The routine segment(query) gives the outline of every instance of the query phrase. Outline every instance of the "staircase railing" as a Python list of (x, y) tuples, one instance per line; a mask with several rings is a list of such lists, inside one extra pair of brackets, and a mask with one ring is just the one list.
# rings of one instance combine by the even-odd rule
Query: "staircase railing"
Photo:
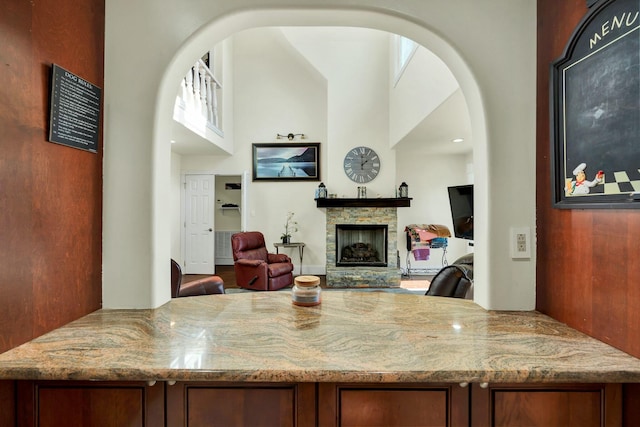
[(220, 130), (219, 95), (220, 97), (222, 87), (211, 71), (202, 60), (198, 60), (192, 67), (182, 80), (180, 90), (176, 100), (176, 104), (185, 111), (186, 115), (198, 115), (207, 120), (207, 125), (215, 129)]

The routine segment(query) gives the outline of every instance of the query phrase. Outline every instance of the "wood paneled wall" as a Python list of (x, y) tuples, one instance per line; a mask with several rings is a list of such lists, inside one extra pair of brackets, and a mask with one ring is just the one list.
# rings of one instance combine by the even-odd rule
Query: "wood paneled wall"
[(586, 0), (538, 0), (537, 165), (537, 309), (575, 328), (640, 358), (640, 211), (636, 210), (585, 210), (581, 209), (563, 210), (551, 208), (551, 184), (549, 110), (549, 68), (552, 61), (560, 56), (573, 31), (587, 11)]
[(549, 120), (549, 64), (561, 54), (574, 29), (587, 11), (585, 0), (538, 0), (538, 63), (537, 180), (538, 184), (537, 199), (538, 274), (537, 309), (571, 326), (640, 358), (640, 263), (637, 258), (640, 253), (640, 210), (563, 210), (551, 208), (551, 182)]
[[(536, 168), (537, 196), (537, 309), (572, 327), (635, 356), (640, 358), (640, 235), (640, 210), (561, 210), (551, 208), (550, 122), (549, 111), (549, 75), (551, 62), (561, 55), (574, 29), (588, 11), (585, 0), (538, 0), (537, 95), (537, 164)], [(637, 403), (640, 399), (640, 386), (628, 385), (624, 391), (625, 426), (640, 425), (640, 415), (637, 410)]]
[(101, 87), (104, 87), (104, 0), (31, 2), (22, 0), (5, 0), (0, 7), (0, 137), (0, 353), (100, 308), (101, 303), (102, 185), (102, 137), (96, 154), (48, 142), (49, 98), (52, 62)]

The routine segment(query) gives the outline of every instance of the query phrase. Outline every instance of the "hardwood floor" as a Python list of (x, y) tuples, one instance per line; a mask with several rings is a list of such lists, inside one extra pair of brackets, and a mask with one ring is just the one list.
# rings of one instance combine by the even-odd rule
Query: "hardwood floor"
[[(225, 289), (238, 288), (238, 287), (235, 281), (235, 276), (234, 267), (231, 265), (216, 265), (215, 274), (223, 279)], [(410, 279), (405, 277), (401, 278), (403, 282), (414, 282), (418, 285), (418, 282), (430, 281), (433, 276), (419, 276), (413, 275)], [(184, 283), (208, 276), (209, 275), (184, 275), (183, 278)], [(326, 288), (326, 275), (315, 275), (320, 278), (320, 284), (321, 288)], [(411, 284), (405, 286), (404, 284), (403, 287), (412, 288)], [(423, 287), (428, 285), (419, 284), (419, 287)]]
[[(215, 271), (215, 275), (221, 277), (224, 283), (225, 289), (234, 288), (238, 288), (235, 279), (235, 274), (233, 266), (225, 265), (216, 265)], [(182, 280), (186, 283), (190, 281), (202, 278), (207, 277), (207, 275), (184, 275)], [(326, 276), (322, 275), (316, 275), (320, 278), (321, 282), (320, 284), (322, 288), (326, 288)]]

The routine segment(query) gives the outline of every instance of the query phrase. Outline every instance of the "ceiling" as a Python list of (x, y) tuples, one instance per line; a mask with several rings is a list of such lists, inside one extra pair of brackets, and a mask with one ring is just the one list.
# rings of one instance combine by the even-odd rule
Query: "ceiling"
[(231, 155), (229, 153), (217, 146), (217, 145), (193, 132), (175, 120), (172, 120), (173, 125), (172, 127), (171, 140), (177, 143), (172, 143), (171, 150), (173, 152), (182, 155)]
[[(418, 153), (427, 154), (439, 153), (444, 154), (464, 154), (472, 152), (472, 139), (469, 115), (465, 99), (460, 89), (458, 89), (398, 142), (395, 149), (409, 149)], [(457, 138), (462, 138), (463, 142), (452, 142)]]

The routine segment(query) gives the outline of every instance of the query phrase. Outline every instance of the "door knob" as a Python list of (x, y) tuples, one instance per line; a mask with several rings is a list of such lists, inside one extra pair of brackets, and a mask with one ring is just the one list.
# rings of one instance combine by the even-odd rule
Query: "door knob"
[(211, 232), (213, 231), (212, 228), (209, 228), (208, 231)]

